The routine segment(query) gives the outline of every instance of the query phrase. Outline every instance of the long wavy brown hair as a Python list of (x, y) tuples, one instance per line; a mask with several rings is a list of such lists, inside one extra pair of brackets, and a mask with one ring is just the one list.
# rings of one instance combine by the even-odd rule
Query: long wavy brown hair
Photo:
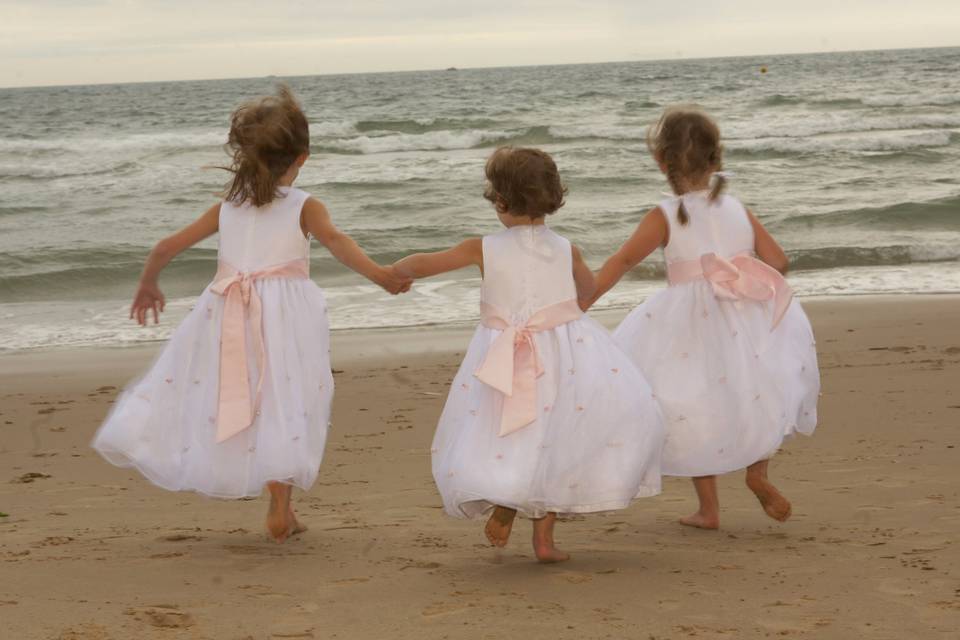
[(276, 94), (255, 99), (245, 103), (232, 114), (230, 131), (226, 148), (233, 158), (229, 167), (221, 167), (233, 173), (233, 177), (223, 194), (225, 199), (237, 203), (249, 202), (258, 207), (268, 204), (278, 196), (278, 184), (280, 179), (301, 155), (309, 152), (309, 126), (306, 116), (289, 87), (282, 84), (277, 87)]
[[(691, 186), (701, 181), (711, 173), (722, 170), (722, 149), (719, 127), (704, 111), (694, 106), (679, 105), (668, 108), (656, 124), (648, 130), (647, 144), (656, 161), (664, 166), (667, 179), (674, 193), (681, 195), (690, 190)], [(711, 203), (718, 198), (725, 186), (727, 180), (721, 175), (717, 175), (710, 194)], [(689, 223), (689, 216), (681, 198), (677, 214), (681, 226)]]
[(541, 149), (508, 146), (498, 148), (488, 159), (485, 168), (487, 183), (483, 197), (492, 202), (499, 213), (509, 213), (537, 219), (553, 213), (565, 204), (566, 187), (562, 183), (558, 169), (552, 157)]

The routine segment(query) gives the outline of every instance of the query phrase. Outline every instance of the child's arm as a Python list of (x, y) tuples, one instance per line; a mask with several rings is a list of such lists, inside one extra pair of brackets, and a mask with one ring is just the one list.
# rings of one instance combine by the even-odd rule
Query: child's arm
[(303, 229), (311, 234), (330, 251), (333, 256), (344, 265), (375, 283), (394, 295), (408, 290), (410, 286), (410, 279), (399, 276), (393, 269), (383, 267), (368, 257), (352, 238), (338, 230), (332, 222), (325, 206), (317, 200), (311, 197), (305, 201), (301, 214), (301, 221)]
[(393, 267), (398, 273), (404, 276), (416, 279), (428, 277), (470, 266), (475, 265), (482, 269), (482, 239), (478, 238), (466, 240), (447, 250), (430, 253), (413, 254), (402, 259), (395, 263)]
[(582, 308), (585, 304), (588, 308), (596, 289), (596, 280), (594, 275), (585, 262), (578, 247), (572, 246), (573, 268), (573, 275), (576, 286), (578, 301)]
[(611, 256), (597, 273), (596, 278), (596, 287), (591, 297), (581, 301), (581, 308), (586, 310), (591, 306), (620, 280), (624, 274), (644, 259), (658, 247), (664, 245), (668, 238), (669, 229), (663, 213), (658, 206), (647, 213), (633, 234), (616, 253)]
[(165, 306), (165, 299), (158, 285), (158, 277), (163, 268), (174, 258), (185, 250), (217, 232), (219, 224), (220, 202), (211, 207), (195, 221), (174, 234), (159, 241), (155, 246), (147, 258), (130, 311), (130, 318), (135, 319), (141, 326), (147, 323), (148, 312), (152, 311), (155, 324), (159, 323), (159, 313), (163, 311)]
[(789, 265), (789, 260), (782, 248), (759, 221), (748, 208), (747, 213), (755, 234), (755, 251), (759, 259), (783, 274), (787, 272)]

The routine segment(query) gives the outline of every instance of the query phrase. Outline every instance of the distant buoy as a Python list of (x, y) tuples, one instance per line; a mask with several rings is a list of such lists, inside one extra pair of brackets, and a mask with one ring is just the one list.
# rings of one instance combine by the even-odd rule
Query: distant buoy
[(766, 74), (768, 70), (767, 65), (766, 67), (765, 65), (760, 67), (760, 73), (762, 74)]

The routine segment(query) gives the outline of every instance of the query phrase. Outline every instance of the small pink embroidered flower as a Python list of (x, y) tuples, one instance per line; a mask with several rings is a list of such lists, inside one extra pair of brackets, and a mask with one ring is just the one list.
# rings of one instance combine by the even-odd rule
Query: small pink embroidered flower
[(299, 434), (298, 436), (293, 436), (292, 439), (294, 441), (298, 441), (300, 438)]
[(581, 337), (578, 337), (576, 340), (577, 343), (583, 343), (584, 341), (585, 340)]
[(689, 353), (685, 352), (683, 352), (679, 355), (682, 359), (686, 359), (689, 357)]
[(718, 380), (719, 383), (723, 384), (727, 382), (727, 377), (725, 376), (721, 376)]
[(582, 411), (584, 410), (584, 406), (580, 405), (577, 405), (576, 408), (577, 411)]
[(548, 405), (545, 405), (543, 409), (544, 412), (549, 412), (551, 409), (552, 408)]
[(612, 367), (611, 372), (615, 374), (619, 373), (619, 369), (617, 368), (613, 368)]
[(709, 316), (709, 312), (705, 310), (701, 314), (703, 318), (708, 318)]
[(739, 332), (736, 330), (735, 329), (732, 333), (733, 338), (734, 337), (737, 337)]
[(211, 424), (215, 424), (216, 422), (216, 418), (212, 416), (208, 417), (208, 422)]
[(171, 384), (173, 383), (173, 379), (171, 378), (166, 378), (165, 381), (167, 384)]
[(648, 319), (652, 318), (652, 314), (650, 312), (646, 312), (645, 315)]
[(462, 389), (467, 390), (469, 389), (469, 385), (466, 383), (462, 383), (461, 386)]
[(567, 371), (569, 371), (569, 374), (573, 375), (575, 373), (575, 369), (573, 368), (571, 368)]
[(495, 458), (499, 460), (502, 459), (503, 459), (503, 454), (496, 454)]
[(475, 416), (478, 414), (477, 410), (472, 409), (470, 410), (469, 411), (470, 415)]

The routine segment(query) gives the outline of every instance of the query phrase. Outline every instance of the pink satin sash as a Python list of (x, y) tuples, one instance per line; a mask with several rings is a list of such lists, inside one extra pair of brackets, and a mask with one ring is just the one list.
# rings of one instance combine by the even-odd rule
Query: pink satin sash
[(473, 374), (482, 382), (492, 387), (504, 395), (499, 437), (505, 436), (532, 423), (538, 415), (537, 380), (543, 373), (535, 340), (533, 334), (553, 328), (581, 317), (582, 313), (576, 300), (572, 299), (540, 309), (521, 325), (513, 325), (506, 319), (510, 316), (490, 304), (481, 302), (481, 325), (503, 331), (492, 343), (483, 362)]
[(708, 253), (701, 256), (699, 260), (678, 261), (668, 264), (667, 268), (669, 285), (677, 285), (703, 278), (710, 283), (716, 296), (723, 299), (738, 300), (773, 301), (773, 314), (771, 330), (777, 327), (790, 304), (793, 296), (793, 292), (780, 272), (747, 253), (737, 255), (728, 260), (713, 253)]
[[(265, 355), (262, 328), (262, 307), (261, 300), (253, 284), (257, 280), (269, 278), (290, 278), (305, 279), (309, 277), (307, 260), (299, 259), (294, 261), (252, 272), (241, 272), (225, 262), (218, 263), (218, 269), (210, 290), (225, 298), (225, 302), (221, 327), (219, 392), (216, 442), (222, 442), (241, 432), (251, 425), (258, 411), (264, 371)], [(251, 328), (251, 334), (257, 359), (258, 379), (255, 394), (251, 399), (246, 342), (247, 325)]]

